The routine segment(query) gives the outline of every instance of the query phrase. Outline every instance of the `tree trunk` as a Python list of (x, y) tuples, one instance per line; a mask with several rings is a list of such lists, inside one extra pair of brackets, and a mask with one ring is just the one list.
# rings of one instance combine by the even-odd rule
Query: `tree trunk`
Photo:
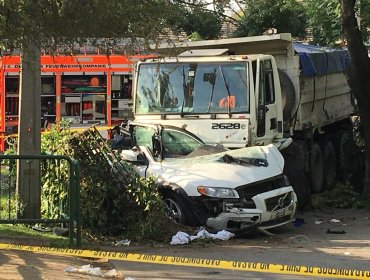
[(363, 42), (362, 36), (358, 26), (354, 8), (356, 0), (341, 0), (342, 14), (342, 28), (346, 39), (351, 61), (347, 73), (348, 82), (351, 89), (358, 102), (358, 106), (363, 132), (365, 148), (366, 166), (363, 194), (368, 198), (370, 198), (370, 61), (367, 50)]
[[(18, 155), (40, 155), (41, 147), (41, 84), (40, 57), (40, 52), (36, 45), (31, 40), (25, 39), (22, 48), (22, 61), (20, 83), (20, 97), (18, 143)], [(31, 219), (40, 218), (41, 208), (40, 171), (40, 160), (19, 160), (17, 167), (17, 192), (19, 199), (17, 210), (17, 218), (29, 218)]]

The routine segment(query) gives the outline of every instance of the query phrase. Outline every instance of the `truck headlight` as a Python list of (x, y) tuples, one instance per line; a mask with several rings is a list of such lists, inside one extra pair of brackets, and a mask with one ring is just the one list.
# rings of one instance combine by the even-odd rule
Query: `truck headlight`
[(210, 197), (225, 198), (233, 198), (237, 197), (233, 189), (227, 188), (212, 187), (206, 186), (198, 186), (197, 189), (199, 193)]

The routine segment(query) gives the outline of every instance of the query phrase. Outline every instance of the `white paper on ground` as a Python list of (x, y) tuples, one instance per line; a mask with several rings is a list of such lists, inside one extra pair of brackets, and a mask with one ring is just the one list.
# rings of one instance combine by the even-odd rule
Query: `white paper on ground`
[(90, 275), (98, 276), (103, 277), (113, 277), (118, 275), (115, 269), (112, 269), (105, 273), (102, 272), (100, 267), (91, 267), (91, 265), (89, 263), (88, 265), (84, 265), (79, 268), (71, 267), (66, 268), (65, 271), (66, 272), (73, 272), (82, 273)]
[(190, 236), (189, 234), (179, 231), (176, 235), (172, 237), (172, 239), (170, 243), (172, 245), (185, 244), (189, 242), (190, 241), (201, 238), (204, 238), (219, 239), (224, 241), (229, 239), (235, 236), (236, 235), (232, 233), (225, 230), (220, 231), (215, 234), (210, 233), (206, 230), (202, 228), (201, 228), (196, 235)]

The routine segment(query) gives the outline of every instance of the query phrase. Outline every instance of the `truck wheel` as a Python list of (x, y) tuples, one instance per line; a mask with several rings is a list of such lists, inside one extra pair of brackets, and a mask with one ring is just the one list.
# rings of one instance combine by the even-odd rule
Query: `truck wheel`
[(323, 187), (323, 159), (321, 151), (319, 146), (317, 143), (313, 143), (310, 158), (310, 162), (309, 177), (311, 188), (311, 192), (314, 193), (319, 193), (322, 191)]
[(345, 164), (348, 159), (346, 157), (346, 153), (348, 152), (347, 148), (350, 140), (350, 135), (348, 131), (342, 131), (344, 132), (339, 132), (335, 133), (333, 138), (331, 139), (334, 146), (336, 157), (336, 169), (337, 175), (338, 173), (337, 179), (341, 181), (345, 181), (347, 179), (346, 172), (346, 164)]
[(296, 164), (296, 161), (289, 157), (285, 159), (284, 170), (284, 174), (288, 177), (289, 181), (295, 192), (297, 196), (298, 204), (298, 209), (303, 210), (307, 205), (309, 201), (310, 197), (310, 189), (307, 177), (303, 170)]
[(331, 141), (325, 141), (321, 147), (322, 151), (323, 161), (323, 170), (324, 174), (323, 179), (323, 187), (324, 189), (329, 187), (333, 185), (335, 181), (336, 177), (336, 159), (335, 150), (333, 145)]
[(193, 221), (189, 219), (190, 214), (189, 212), (190, 210), (186, 207), (181, 198), (177, 195), (173, 193), (171, 193), (166, 195), (166, 197), (164, 197), (164, 201), (166, 209), (166, 213), (169, 218), (175, 222), (180, 224), (187, 225), (188, 225), (194, 222)]

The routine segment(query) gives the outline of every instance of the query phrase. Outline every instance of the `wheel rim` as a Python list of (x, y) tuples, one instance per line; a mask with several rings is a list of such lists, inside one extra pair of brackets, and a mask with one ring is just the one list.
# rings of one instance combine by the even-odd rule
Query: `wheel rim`
[(172, 220), (176, 222), (177, 223), (183, 223), (184, 217), (183, 219), (183, 214), (177, 202), (170, 198), (166, 198), (164, 201), (165, 203), (167, 216)]

